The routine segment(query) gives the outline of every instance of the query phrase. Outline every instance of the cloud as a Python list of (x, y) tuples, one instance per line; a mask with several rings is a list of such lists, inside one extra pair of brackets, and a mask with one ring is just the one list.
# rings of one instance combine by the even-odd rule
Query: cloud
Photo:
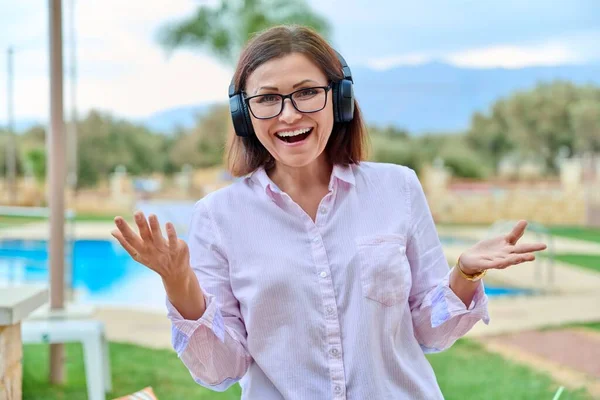
[(432, 56), (422, 53), (411, 53), (413, 54), (408, 54), (378, 58), (367, 61), (367, 65), (371, 68), (377, 70), (383, 70), (391, 68), (396, 66), (403, 65), (418, 65), (426, 63), (432, 61)]
[(575, 64), (585, 61), (583, 57), (565, 46), (558, 44), (548, 44), (539, 46), (518, 46), (514, 45), (496, 46), (485, 48), (461, 51), (456, 53), (450, 54), (446, 57), (447, 61), (457, 66), (463, 67), (486, 68), (502, 67), (505, 68), (519, 68), (535, 66), (545, 66), (571, 64)]
[(436, 51), (426, 52), (416, 52), (378, 58), (369, 59), (366, 64), (373, 69), (383, 70), (403, 65), (417, 65), (435, 61), (441, 61), (458, 67), (473, 68), (519, 68), (537, 66), (547, 66), (586, 63), (600, 61), (600, 51), (591, 51), (589, 44), (594, 43), (596, 39), (600, 39), (600, 33), (592, 32), (588, 34), (577, 34), (558, 39), (549, 40), (539, 43), (517, 45), (513, 44), (496, 45), (445, 52)]

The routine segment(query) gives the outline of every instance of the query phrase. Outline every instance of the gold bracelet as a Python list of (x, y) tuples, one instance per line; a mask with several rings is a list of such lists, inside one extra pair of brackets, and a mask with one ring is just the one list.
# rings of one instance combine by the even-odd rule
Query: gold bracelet
[(457, 268), (462, 277), (470, 281), (478, 281), (482, 279), (486, 274), (488, 270), (483, 270), (474, 274), (467, 274), (462, 270), (460, 261), (460, 257), (459, 257), (456, 264), (456, 268)]

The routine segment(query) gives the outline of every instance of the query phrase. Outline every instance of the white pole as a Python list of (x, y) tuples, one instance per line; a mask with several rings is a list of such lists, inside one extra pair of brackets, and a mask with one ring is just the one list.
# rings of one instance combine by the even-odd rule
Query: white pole
[(69, 164), (67, 181), (71, 190), (75, 193), (78, 177), (77, 152), (77, 124), (78, 120), (77, 101), (77, 72), (76, 49), (75, 7), (75, 0), (70, 0), (69, 16), (70, 32), (70, 87), (71, 107), (68, 140), (69, 158)]
[(14, 70), (13, 65), (14, 51), (10, 46), (7, 50), (7, 124), (8, 122), (7, 131), (8, 138), (6, 150), (6, 174), (9, 198), (8, 199), (10, 205), (16, 205), (17, 200), (16, 185), (16, 153), (14, 117)]

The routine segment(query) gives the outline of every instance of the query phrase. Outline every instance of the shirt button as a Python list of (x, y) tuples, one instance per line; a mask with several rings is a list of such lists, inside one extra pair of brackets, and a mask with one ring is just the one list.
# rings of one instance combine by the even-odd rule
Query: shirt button
[(326, 310), (328, 314), (332, 314), (334, 310), (333, 307), (329, 306), (326, 309)]
[(327, 275), (328, 274), (324, 271), (320, 273), (320, 276), (323, 278), (325, 278)]
[(342, 390), (340, 386), (335, 386), (334, 390), (337, 394), (341, 393)]
[(337, 356), (338, 354), (338, 350), (335, 348), (334, 348), (330, 350), (330, 354), (334, 356)]
[(327, 208), (325, 207), (321, 207), (320, 210), (321, 214), (325, 214), (327, 212)]

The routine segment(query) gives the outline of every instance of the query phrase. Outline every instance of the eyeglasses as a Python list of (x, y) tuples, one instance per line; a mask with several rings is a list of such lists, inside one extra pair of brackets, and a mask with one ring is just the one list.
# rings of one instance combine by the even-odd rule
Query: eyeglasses
[(270, 94), (258, 95), (245, 98), (245, 101), (254, 117), (258, 119), (270, 119), (280, 115), (283, 110), (285, 98), (289, 98), (292, 104), (296, 110), (302, 113), (312, 113), (317, 112), (325, 108), (327, 101), (327, 93), (331, 88), (331, 83), (327, 86), (323, 86), (303, 88), (286, 95), (278, 94)]

